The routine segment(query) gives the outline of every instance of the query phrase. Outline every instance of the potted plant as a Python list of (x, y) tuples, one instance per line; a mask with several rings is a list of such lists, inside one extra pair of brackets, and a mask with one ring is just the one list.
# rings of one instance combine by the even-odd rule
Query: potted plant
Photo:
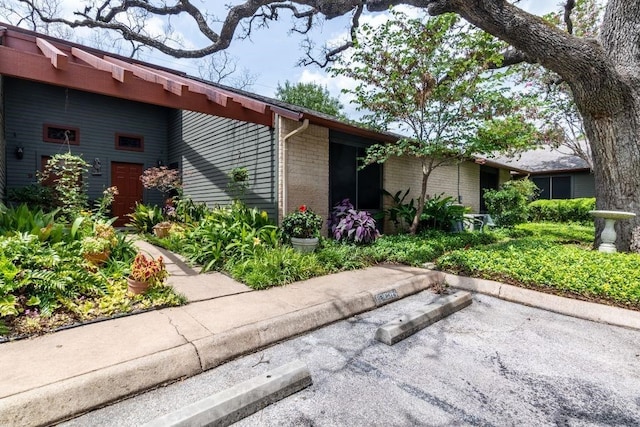
[(111, 247), (111, 242), (106, 239), (94, 236), (83, 237), (81, 241), (81, 249), (83, 257), (89, 262), (95, 265), (99, 265), (105, 262), (109, 258)]
[(292, 246), (301, 252), (305, 253), (314, 251), (318, 244), (318, 238), (320, 229), (322, 225), (322, 218), (311, 210), (305, 205), (301, 205), (298, 210), (285, 216), (282, 222), (281, 227), (286, 238), (290, 239)]
[(163, 221), (153, 226), (153, 230), (155, 235), (159, 238), (164, 238), (168, 236), (172, 225), (172, 223), (168, 221)]
[(128, 290), (134, 294), (139, 294), (143, 293), (152, 285), (157, 284), (161, 284), (168, 275), (162, 256), (155, 259), (152, 257), (148, 257), (141, 253), (138, 253), (135, 258), (131, 266), (130, 273), (127, 279), (128, 283)]
[(99, 265), (105, 262), (108, 258), (112, 248), (117, 244), (117, 240), (115, 230), (110, 224), (101, 222), (95, 222), (93, 229), (93, 235), (85, 237), (81, 240), (81, 250), (84, 258), (92, 264)]

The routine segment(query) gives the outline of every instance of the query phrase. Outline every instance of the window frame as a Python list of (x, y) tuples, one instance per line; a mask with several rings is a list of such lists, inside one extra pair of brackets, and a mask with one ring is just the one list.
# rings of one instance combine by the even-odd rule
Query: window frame
[(75, 140), (69, 140), (69, 145), (80, 145), (80, 132), (79, 128), (71, 126), (61, 125), (50, 123), (43, 123), (43, 129), (42, 138), (44, 142), (51, 143), (64, 144), (67, 142), (63, 139), (59, 139), (48, 137), (49, 133), (48, 130), (51, 128), (56, 128), (65, 130), (69, 130), (75, 132)]
[[(116, 133), (114, 142), (116, 150), (127, 151), (140, 152), (144, 152), (144, 135), (135, 134), (121, 133)], [(119, 144), (121, 137), (140, 139), (140, 147), (124, 147)]]

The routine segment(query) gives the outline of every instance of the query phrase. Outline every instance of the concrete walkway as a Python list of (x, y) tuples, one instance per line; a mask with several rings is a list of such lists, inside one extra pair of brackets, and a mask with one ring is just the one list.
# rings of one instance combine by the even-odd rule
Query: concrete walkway
[[(451, 285), (503, 297), (536, 306), (536, 293), (524, 295), (495, 282), (459, 278), (428, 270), (395, 265), (381, 265), (361, 270), (338, 273), (263, 291), (255, 291), (219, 273), (198, 274), (177, 256), (142, 242), (136, 242), (141, 249), (155, 256), (164, 255), (171, 276), (167, 282), (190, 300), (185, 306), (154, 311), (82, 326), (31, 339), (0, 344), (0, 426), (40, 425), (52, 423), (156, 386), (200, 373), (238, 356), (418, 292), (446, 279)], [(551, 298), (554, 307), (544, 307), (561, 313), (565, 305), (582, 317), (640, 329), (640, 313), (592, 304), (599, 308), (595, 315), (590, 314), (592, 307), (583, 302), (543, 294), (541, 298), (546, 305)]]

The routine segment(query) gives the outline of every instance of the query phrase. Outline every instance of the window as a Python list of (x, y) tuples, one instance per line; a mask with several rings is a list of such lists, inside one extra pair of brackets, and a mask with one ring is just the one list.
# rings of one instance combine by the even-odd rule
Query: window
[(541, 199), (570, 199), (572, 196), (572, 183), (571, 176), (556, 176), (550, 177), (532, 177), (531, 179), (540, 191), (538, 198)]
[(43, 141), (47, 142), (63, 144), (66, 143), (73, 145), (79, 145), (79, 129), (74, 127), (58, 125), (48, 124), (43, 124)]
[(143, 137), (139, 135), (119, 134), (117, 132), (115, 139), (115, 148), (119, 150), (136, 151), (140, 152), (144, 151), (144, 142)]

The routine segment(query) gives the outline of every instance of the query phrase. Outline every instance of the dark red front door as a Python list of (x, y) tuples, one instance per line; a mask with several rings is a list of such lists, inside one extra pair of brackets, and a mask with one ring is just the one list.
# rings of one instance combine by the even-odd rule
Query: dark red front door
[(137, 202), (142, 202), (143, 190), (142, 182), (140, 180), (143, 170), (143, 164), (111, 162), (111, 185), (117, 187), (119, 193), (115, 198), (112, 208), (112, 214), (118, 218), (114, 225), (118, 226), (122, 226), (130, 220), (126, 215), (133, 212)]

